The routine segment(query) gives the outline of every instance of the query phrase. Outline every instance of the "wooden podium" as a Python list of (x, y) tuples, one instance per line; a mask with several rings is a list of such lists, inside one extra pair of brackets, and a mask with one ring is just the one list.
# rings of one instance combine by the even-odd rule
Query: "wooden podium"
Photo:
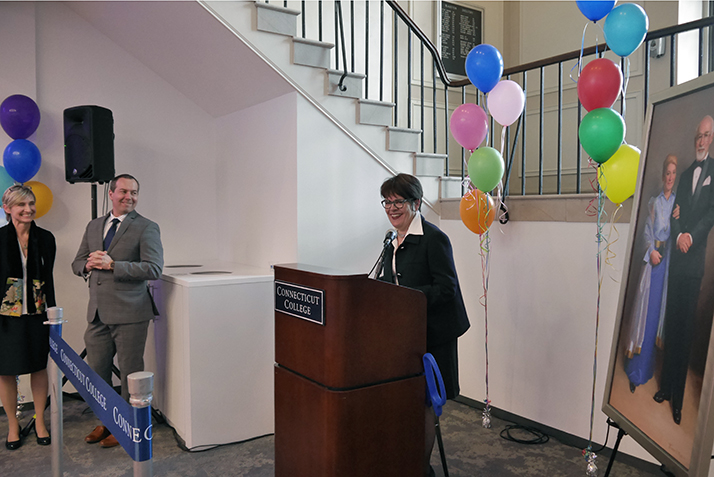
[(425, 441), (425, 410), (426, 388), (421, 357), (426, 351), (426, 298), (421, 292), (370, 279), (364, 274), (358, 275), (299, 264), (275, 265), (275, 477), (422, 476)]

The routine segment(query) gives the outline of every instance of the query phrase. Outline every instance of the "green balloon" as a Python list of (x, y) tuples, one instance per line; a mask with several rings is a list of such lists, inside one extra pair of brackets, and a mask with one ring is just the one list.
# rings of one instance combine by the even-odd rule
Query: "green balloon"
[(610, 108), (600, 108), (590, 111), (582, 120), (579, 129), (579, 136), (581, 144), (586, 153), (596, 162), (602, 164), (615, 154), (622, 144), (625, 134), (625, 122), (620, 114)]
[(500, 153), (495, 149), (491, 147), (481, 147), (473, 152), (468, 162), (468, 172), (471, 181), (475, 187), (483, 192), (487, 193), (493, 190), (499, 183), (504, 173), (505, 167), (504, 161)]

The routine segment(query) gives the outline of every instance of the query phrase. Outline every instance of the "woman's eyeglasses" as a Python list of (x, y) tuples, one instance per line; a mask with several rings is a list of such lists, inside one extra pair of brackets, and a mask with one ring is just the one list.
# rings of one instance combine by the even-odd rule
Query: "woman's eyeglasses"
[(386, 209), (393, 206), (395, 209), (399, 209), (403, 208), (404, 204), (405, 204), (411, 201), (407, 199), (401, 199), (393, 201), (390, 201), (385, 199), (381, 201), (382, 206)]

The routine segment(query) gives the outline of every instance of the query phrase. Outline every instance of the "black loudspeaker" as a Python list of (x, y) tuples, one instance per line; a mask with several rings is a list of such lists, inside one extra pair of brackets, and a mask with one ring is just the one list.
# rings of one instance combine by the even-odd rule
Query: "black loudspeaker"
[(115, 174), (114, 163), (114, 147), (113, 116), (111, 110), (99, 106), (87, 105), (64, 109), (65, 170), (66, 179), (69, 183), (82, 182), (97, 182), (102, 183), (111, 181)]

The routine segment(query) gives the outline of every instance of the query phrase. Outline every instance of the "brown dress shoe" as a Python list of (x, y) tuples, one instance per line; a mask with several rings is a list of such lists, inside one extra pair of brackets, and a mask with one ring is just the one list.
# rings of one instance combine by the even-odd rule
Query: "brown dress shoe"
[(116, 439), (113, 435), (109, 434), (106, 438), (101, 441), (100, 444), (102, 448), (109, 448), (114, 447), (119, 445), (118, 441)]
[(92, 432), (85, 437), (85, 442), (91, 444), (99, 442), (111, 435), (107, 428), (101, 424), (95, 428)]

